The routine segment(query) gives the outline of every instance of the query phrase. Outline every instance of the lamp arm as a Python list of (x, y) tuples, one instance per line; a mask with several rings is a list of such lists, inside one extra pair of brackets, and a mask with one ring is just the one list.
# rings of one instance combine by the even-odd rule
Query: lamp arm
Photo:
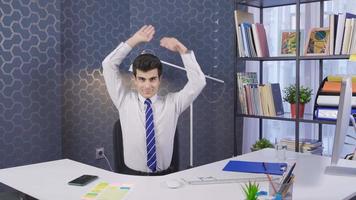
[[(190, 167), (192, 167), (194, 166), (193, 153), (193, 103), (191, 103), (190, 106)], [(161, 60), (162, 63), (175, 68), (178, 69), (186, 71), (189, 70), (185, 68), (168, 62)], [(224, 83), (224, 81), (207, 75), (203, 75), (207, 78), (215, 81), (220, 83)]]
[[(175, 68), (186, 71), (187, 69), (177, 65), (161, 60), (162, 63)], [(206, 78), (222, 83), (224, 83), (224, 81), (220, 79), (207, 75), (205, 75)]]

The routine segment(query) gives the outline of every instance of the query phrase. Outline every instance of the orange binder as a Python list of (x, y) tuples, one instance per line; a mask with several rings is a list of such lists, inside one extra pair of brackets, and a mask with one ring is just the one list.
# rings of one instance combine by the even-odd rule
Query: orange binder
[[(340, 93), (341, 86), (341, 82), (327, 81), (324, 84), (323, 89), (322, 87), (322, 92), (339, 93)], [(352, 93), (356, 93), (356, 82), (353, 82), (352, 85)]]

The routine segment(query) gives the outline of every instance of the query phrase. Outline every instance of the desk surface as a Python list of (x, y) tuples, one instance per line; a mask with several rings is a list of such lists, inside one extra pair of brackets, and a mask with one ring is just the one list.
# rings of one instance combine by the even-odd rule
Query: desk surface
[[(103, 181), (110, 182), (133, 183), (133, 189), (127, 196), (126, 200), (137, 199), (173, 199), (202, 199), (206, 200), (211, 199), (243, 199), (243, 194), (241, 188), (241, 183), (218, 184), (206, 185), (193, 185), (185, 184), (181, 187), (177, 189), (171, 189), (166, 186), (165, 181), (170, 180), (195, 179), (199, 177), (214, 177), (220, 179), (250, 177), (265, 177), (265, 175), (259, 174), (254, 174), (230, 172), (225, 172), (221, 170), (229, 160), (239, 160), (272, 162), (276, 160), (275, 150), (271, 149), (265, 149), (260, 151), (246, 154), (230, 159), (225, 160), (160, 177), (151, 177), (131, 176), (119, 174), (108, 171), (74, 161), (66, 159), (36, 164), (4, 169), (0, 169), (0, 182), (42, 200), (77, 200), (98, 183)], [(293, 190), (293, 200), (300, 200), (321, 199), (326, 200), (349, 199), (356, 194), (356, 176), (352, 177), (344, 177), (328, 175), (324, 174), (325, 167), (330, 163), (330, 158), (319, 156), (307, 155), (291, 152), (287, 152), (288, 162), (297, 162), (295, 170), (296, 178)], [(83, 174), (89, 174), (98, 175), (99, 179), (83, 187), (73, 186), (67, 185), (67, 182)], [(356, 167), (356, 161), (340, 160), (340, 165)], [(266, 190), (267, 186), (267, 182), (261, 182), (260, 186)]]

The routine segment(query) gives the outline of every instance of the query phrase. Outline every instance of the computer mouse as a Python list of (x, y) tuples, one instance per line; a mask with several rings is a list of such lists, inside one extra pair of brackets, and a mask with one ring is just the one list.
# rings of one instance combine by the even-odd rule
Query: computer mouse
[(178, 188), (182, 186), (182, 183), (177, 180), (171, 179), (173, 180), (166, 180), (165, 182), (167, 187), (170, 188), (174, 189)]

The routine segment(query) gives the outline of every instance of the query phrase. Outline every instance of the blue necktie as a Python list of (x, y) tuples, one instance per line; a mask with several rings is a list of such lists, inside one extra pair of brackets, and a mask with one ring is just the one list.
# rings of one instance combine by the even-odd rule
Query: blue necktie
[(154, 124), (153, 111), (151, 105), (152, 103), (150, 99), (146, 99), (144, 103), (147, 105), (146, 112), (145, 111), (146, 121), (146, 137), (147, 157), (147, 165), (154, 173), (156, 170), (156, 164), (157, 166), (156, 159), (156, 152), (155, 137)]

